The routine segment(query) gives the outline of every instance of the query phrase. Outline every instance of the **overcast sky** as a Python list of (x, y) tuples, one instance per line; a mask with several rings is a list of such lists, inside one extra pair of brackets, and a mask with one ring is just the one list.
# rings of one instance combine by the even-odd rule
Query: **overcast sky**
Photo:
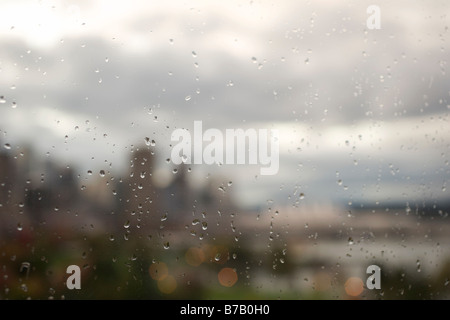
[[(381, 1), (185, 1), (4, 1), (0, 2), (0, 97), (0, 141), (16, 148), (29, 143), (41, 158), (46, 157), (72, 165), (83, 174), (89, 169), (105, 168), (118, 173), (126, 169), (131, 147), (143, 144), (146, 136), (155, 140), (159, 152), (161, 177), (172, 169), (164, 160), (170, 156), (170, 136), (174, 129), (182, 127), (192, 129), (194, 120), (202, 120), (205, 128), (237, 128), (278, 129), (280, 133), (280, 171), (275, 176), (259, 176), (259, 166), (193, 166), (192, 175), (201, 183), (208, 173), (233, 182), (234, 192), (242, 203), (257, 204), (272, 199), (294, 205), (298, 200), (324, 203), (337, 201), (392, 202), (431, 201), (448, 199), (450, 131), (450, 79), (448, 74), (450, 7), (448, 1)], [(375, 3), (381, 7), (381, 30), (368, 30), (366, 7)]]

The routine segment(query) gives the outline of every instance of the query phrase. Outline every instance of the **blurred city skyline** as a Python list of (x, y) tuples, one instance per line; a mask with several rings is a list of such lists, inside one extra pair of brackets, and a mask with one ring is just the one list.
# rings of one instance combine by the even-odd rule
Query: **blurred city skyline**
[(275, 6), (267, 2), (216, 4), (201, 2), (189, 5), (106, 2), (72, 2), (32, 1), (19, 4), (13, 1), (4, 1), (1, 15), (0, 32), (3, 49), (0, 54), (2, 110), (0, 125), (2, 140), (14, 147), (29, 143), (43, 156), (47, 153), (59, 161), (76, 160), (80, 171), (100, 170), (107, 160), (113, 170), (127, 170), (127, 153), (134, 144), (150, 137), (159, 149), (162, 177), (172, 170), (164, 162), (170, 155), (170, 134), (177, 128), (191, 128), (194, 120), (200, 120), (210, 127), (222, 129), (244, 127), (280, 130), (280, 171), (276, 177), (261, 177), (246, 166), (193, 167), (193, 174), (201, 184), (208, 173), (225, 175), (240, 188), (237, 200), (243, 205), (259, 205), (270, 199), (284, 201), (299, 188), (305, 195), (305, 201), (334, 203), (354, 200), (365, 202), (417, 201), (440, 202), (449, 198), (447, 187), (450, 135), (448, 123), (449, 102), (446, 44), (448, 32), (445, 0), (426, 7), (418, 2), (380, 2), (383, 27), (379, 30), (366, 30), (366, 4), (359, 1), (335, 2), (288, 2)]

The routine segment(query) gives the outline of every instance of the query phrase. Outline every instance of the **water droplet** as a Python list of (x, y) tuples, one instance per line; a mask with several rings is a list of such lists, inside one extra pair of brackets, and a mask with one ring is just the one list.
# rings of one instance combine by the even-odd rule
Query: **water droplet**
[(26, 271), (26, 278), (28, 278), (30, 270), (31, 264), (30, 262), (22, 262), (21, 266), (20, 267), (19, 272), (21, 272), (21, 273), (25, 271)]
[(195, 51), (192, 51), (192, 55), (194, 58), (198, 56), (197, 55)]
[(5, 96), (0, 96), (0, 103), (2, 104), (6, 103), (6, 101), (4, 97)]
[(305, 197), (304, 193), (300, 193), (299, 198), (301, 200), (303, 200)]
[(18, 231), (22, 231), (23, 229), (23, 227), (21, 223), (18, 223), (17, 225), (17, 229)]
[(11, 107), (12, 108), (14, 109), (18, 107), (17, 106), (16, 102), (13, 101)]
[(124, 225), (124, 228), (128, 229), (130, 226), (130, 222), (131, 221), (127, 220)]
[(215, 261), (219, 261), (221, 258), (221, 253), (217, 253), (214, 258)]
[(170, 248), (170, 243), (169, 242), (165, 242), (163, 245), (164, 249), (166, 249), (166, 250)]
[(109, 238), (110, 241), (114, 241), (115, 239), (114, 235), (110, 235)]
[(28, 288), (26, 284), (21, 284), (20, 288), (21, 288), (22, 291), (27, 292), (28, 290)]
[(200, 221), (199, 219), (195, 219), (192, 221), (192, 225), (197, 225), (201, 222)]
[(165, 213), (164, 214), (161, 218), (160, 220), (162, 221), (162, 222), (167, 220), (168, 219), (168, 215), (167, 212)]
[(100, 170), (99, 174), (100, 174), (101, 177), (104, 177), (105, 175), (105, 171), (104, 170)]
[(145, 139), (144, 140), (146, 145), (149, 146), (150, 146), (150, 138), (149, 137), (145, 137)]
[(449, 278), (445, 279), (444, 286), (447, 286), (449, 283), (449, 279), (447, 279)]
[(173, 174), (176, 174), (178, 172), (178, 168), (177, 170), (176, 168), (172, 170)]
[(189, 95), (185, 97), (185, 101), (187, 101), (191, 100), (191, 96)]
[(4, 146), (4, 148), (8, 150), (11, 149), (11, 145), (9, 143), (5, 143)]
[(87, 171), (88, 175), (92, 175), (92, 171), (90, 170)]
[(353, 245), (354, 243), (354, 239), (353, 241), (352, 237), (349, 237), (348, 239), (348, 243), (349, 245)]
[(309, 58), (306, 58), (305, 61), (304, 61), (307, 66), (309, 63)]
[(208, 224), (207, 226), (207, 222), (202, 222), (202, 228), (203, 230), (207, 230)]

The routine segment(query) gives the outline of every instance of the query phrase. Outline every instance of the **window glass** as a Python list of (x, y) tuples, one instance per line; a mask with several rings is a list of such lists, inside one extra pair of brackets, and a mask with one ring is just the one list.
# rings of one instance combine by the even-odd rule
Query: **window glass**
[(448, 65), (449, 1), (382, 1), (246, 1), (151, 2), (147, 1), (4, 1), (0, 5), (0, 299), (444, 299), (450, 297), (449, 187), (450, 99)]

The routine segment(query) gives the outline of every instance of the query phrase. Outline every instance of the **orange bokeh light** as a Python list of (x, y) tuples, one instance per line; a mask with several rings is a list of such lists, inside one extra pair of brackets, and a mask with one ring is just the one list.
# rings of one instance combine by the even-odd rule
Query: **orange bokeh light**
[(364, 284), (362, 280), (360, 278), (356, 277), (352, 277), (348, 278), (344, 285), (347, 295), (355, 297), (359, 296), (363, 291), (364, 289)]
[(238, 278), (238, 276), (235, 270), (231, 268), (226, 267), (226, 268), (221, 269), (219, 273), (218, 274), (218, 279), (220, 284), (226, 287), (231, 287), (237, 282)]
[(164, 279), (158, 281), (157, 284), (158, 288), (161, 292), (165, 294), (169, 294), (175, 291), (176, 287), (177, 287), (177, 283), (176, 279), (172, 276), (171, 275), (167, 275)]
[(185, 259), (188, 264), (192, 266), (198, 266), (202, 264), (205, 260), (205, 254), (202, 249), (196, 247), (192, 247), (188, 249), (185, 255)]

